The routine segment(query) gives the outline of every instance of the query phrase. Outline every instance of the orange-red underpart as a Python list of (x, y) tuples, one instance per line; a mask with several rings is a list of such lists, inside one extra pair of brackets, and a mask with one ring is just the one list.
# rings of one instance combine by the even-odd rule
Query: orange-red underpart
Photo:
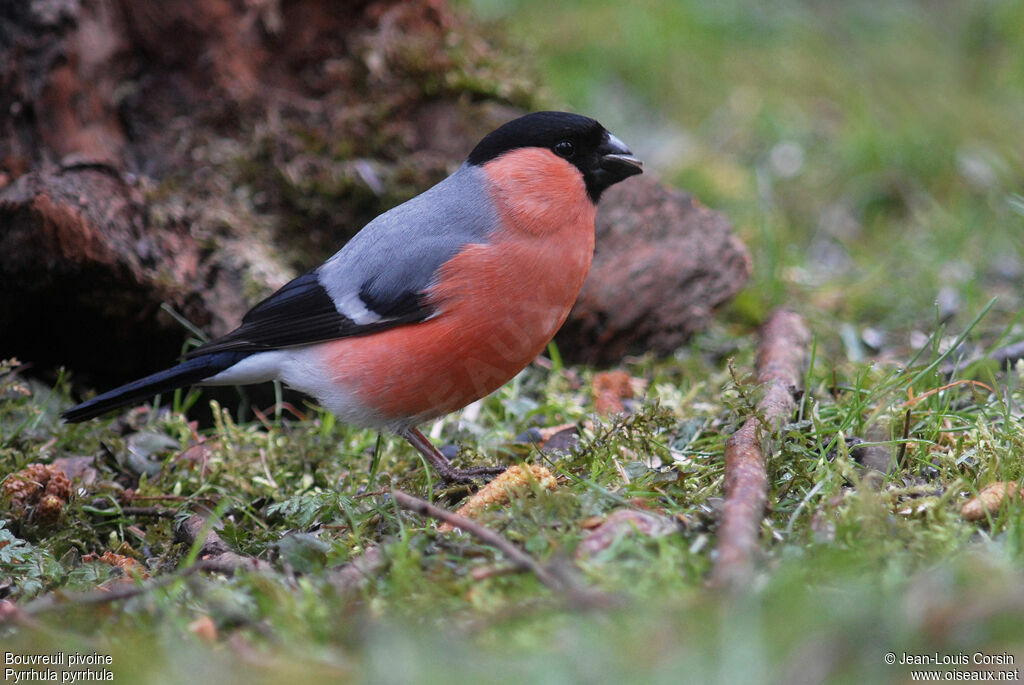
[(581, 174), (575, 167), (546, 150), (526, 148), (509, 152), (483, 166), (490, 182), (488, 190), (503, 223), (486, 244), (471, 244), (443, 265), (428, 298), (439, 312), (433, 319), (363, 337), (342, 339), (322, 345), (324, 363), (334, 378), (353, 390), (359, 399), (386, 419), (416, 423), (457, 410), (499, 388), (533, 360), (541, 352), (568, 315), (589, 270), (593, 254), (595, 206), (587, 196)]

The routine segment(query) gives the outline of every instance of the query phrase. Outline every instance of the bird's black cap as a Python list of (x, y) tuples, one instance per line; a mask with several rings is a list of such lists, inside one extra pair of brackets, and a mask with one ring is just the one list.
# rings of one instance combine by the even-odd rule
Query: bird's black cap
[(544, 111), (525, 115), (503, 125), (483, 138), (469, 155), (467, 162), (471, 165), (483, 165), (512, 150), (529, 147), (546, 148), (575, 165), (583, 174), (589, 196), (596, 203), (604, 190), (628, 177), (642, 172), (642, 164), (620, 140), (611, 134), (596, 120), (577, 114), (553, 111)]

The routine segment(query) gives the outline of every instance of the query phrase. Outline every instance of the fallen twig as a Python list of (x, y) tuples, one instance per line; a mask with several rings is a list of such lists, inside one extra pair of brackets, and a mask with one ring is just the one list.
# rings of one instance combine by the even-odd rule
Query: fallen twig
[(909, 436), (912, 414), (912, 409), (908, 408), (905, 413), (902, 437), (896, 461), (896, 468), (903, 468)]
[(619, 602), (615, 597), (586, 588), (580, 587), (557, 574), (517, 547), (499, 534), (465, 517), (435, 506), (426, 501), (398, 490), (393, 490), (392, 494), (395, 501), (400, 507), (434, 519), (470, 534), (479, 540), (499, 550), (519, 568), (532, 572), (540, 582), (554, 592), (566, 596), (572, 605), (583, 608), (613, 606)]
[(933, 389), (919, 395), (912, 396), (900, 406), (907, 407), (912, 407), (922, 400), (933, 395), (954, 387), (965, 384), (981, 387), (993, 395), (999, 394), (993, 388), (986, 384), (978, 381), (967, 379), (961, 379)]
[(753, 558), (767, 496), (767, 477), (761, 444), (766, 432), (774, 431), (791, 416), (796, 406), (792, 391), (800, 386), (810, 334), (802, 318), (790, 310), (776, 309), (762, 327), (757, 360), (758, 382), (765, 386), (764, 396), (757, 404), (755, 416), (750, 417), (727, 441), (725, 451), (725, 498), (718, 535), (717, 554), (711, 576), (712, 586), (739, 589), (749, 580), (753, 570)]
[[(183, 502), (191, 499), (189, 497), (180, 495), (144, 495), (133, 492), (130, 497), (125, 499), (132, 501), (140, 500), (149, 501), (165, 501)], [(215, 505), (218, 500), (208, 497), (197, 497), (190, 500), (193, 502), (205, 502), (211, 505)]]
[[(34, 600), (21, 607), (15, 607), (8, 619), (17, 622), (28, 616), (33, 616), (57, 609), (64, 610), (74, 606), (84, 606), (110, 603), (132, 598), (166, 586), (200, 572), (206, 571), (221, 572), (222, 570), (216, 562), (208, 560), (202, 560), (176, 573), (166, 575), (135, 585), (125, 585), (114, 588), (83, 592), (67, 593), (56, 591)], [(6, 618), (0, 614), (0, 619)]]
[[(71, 593), (53, 592), (30, 602), (23, 607), (8, 607), (6, 614), (0, 611), (0, 621), (24, 621), (27, 617), (57, 609), (64, 609), (68, 607), (110, 603), (131, 598), (168, 585), (199, 572), (206, 571), (229, 574), (242, 570), (261, 571), (270, 569), (271, 565), (267, 562), (231, 551), (217, 533), (211, 529), (205, 533), (197, 562), (179, 572), (166, 575), (134, 585), (128, 585), (85, 592)], [(176, 526), (175, 533), (176, 540), (190, 546), (194, 544), (206, 525), (206, 521), (197, 514), (183, 520)], [(167, 516), (173, 514), (173, 510), (143, 507), (124, 507), (120, 512), (142, 515)]]
[[(199, 559), (203, 562), (206, 569), (228, 574), (232, 574), (240, 570), (257, 571), (266, 571), (272, 568), (271, 564), (262, 560), (235, 552), (228, 547), (215, 531), (211, 528), (206, 533), (199, 551)], [(206, 520), (197, 515), (192, 515), (179, 523), (175, 528), (175, 540), (190, 546), (194, 544), (203, 530), (206, 526)]]
[(460, 529), (489, 545), (495, 547), (521, 568), (531, 571), (543, 584), (555, 591), (562, 591), (564, 587), (562, 581), (553, 575), (544, 566), (497, 533), (465, 517), (435, 506), (426, 501), (398, 490), (393, 490), (392, 495), (399, 506), (450, 525), (451, 527)]
[(118, 508), (100, 509), (94, 510), (99, 514), (107, 516), (135, 516), (165, 518), (173, 518), (177, 516), (179, 511), (175, 509), (160, 507), (123, 506)]

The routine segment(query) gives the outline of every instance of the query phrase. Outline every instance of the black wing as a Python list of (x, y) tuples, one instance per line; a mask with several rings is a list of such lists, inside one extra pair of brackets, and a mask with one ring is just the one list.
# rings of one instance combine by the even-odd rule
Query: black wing
[[(223, 351), (258, 352), (372, 333), (404, 324), (425, 320), (433, 313), (424, 293), (410, 291), (402, 294), (376, 312), (382, 317), (374, 322), (359, 324), (339, 312), (330, 296), (318, 280), (317, 271), (313, 270), (294, 279), (255, 306), (243, 317), (241, 325), (229, 334), (189, 351), (187, 358)], [(386, 304), (369, 301), (366, 305), (374, 310), (374, 304)]]
[(482, 186), (484, 179), (483, 171), (465, 165), (441, 183), (373, 220), (323, 265), (291, 281), (247, 313), (238, 329), (189, 353), (189, 357), (221, 351), (257, 352), (367, 334), (426, 319), (436, 313), (427, 296), (442, 266), (469, 244), (486, 242), (491, 231), (501, 223)]

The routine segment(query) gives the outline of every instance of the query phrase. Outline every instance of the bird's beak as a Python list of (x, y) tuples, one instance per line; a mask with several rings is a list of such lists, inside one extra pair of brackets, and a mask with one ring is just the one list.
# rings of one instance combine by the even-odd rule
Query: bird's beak
[(605, 142), (597, 149), (600, 156), (600, 165), (602, 169), (613, 174), (618, 181), (634, 175), (643, 173), (643, 164), (622, 141), (612, 134), (607, 132)]

